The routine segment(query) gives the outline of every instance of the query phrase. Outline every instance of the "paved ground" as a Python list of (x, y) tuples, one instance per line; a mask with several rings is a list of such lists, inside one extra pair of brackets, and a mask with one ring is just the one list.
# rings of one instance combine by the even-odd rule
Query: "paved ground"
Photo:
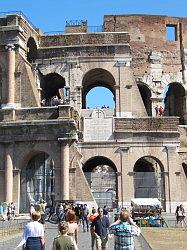
[[(88, 232), (82, 232), (82, 228), (83, 227), (79, 226), (78, 244), (79, 250), (87, 250), (91, 249), (91, 244), (90, 233)], [(57, 234), (57, 225), (49, 224), (51, 223), (46, 223), (46, 231), (45, 235), (46, 241), (46, 246), (45, 250), (50, 250), (52, 249), (52, 245), (53, 239)], [(13, 250), (17, 246), (21, 239), (21, 235), (17, 235), (16, 237), (12, 237), (8, 236), (1, 242), (0, 243), (0, 249), (5, 250)], [(110, 240), (108, 250), (110, 250), (114, 249), (113, 244), (113, 240)], [(20, 247), (19, 250), (21, 249)]]

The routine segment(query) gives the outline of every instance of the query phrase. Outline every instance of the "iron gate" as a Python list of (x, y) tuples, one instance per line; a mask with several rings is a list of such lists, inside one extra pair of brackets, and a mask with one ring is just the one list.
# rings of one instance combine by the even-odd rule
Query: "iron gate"
[(46, 201), (48, 205), (52, 205), (54, 201), (54, 186), (54, 164), (52, 160), (47, 154), (43, 153), (41, 153), (32, 158), (29, 162), (26, 168), (22, 171), (21, 178), (21, 202), (20, 207), (22, 212), (28, 212), (29, 210), (30, 203), (35, 203), (39, 202), (42, 197), (45, 201)]
[(116, 177), (116, 173), (114, 172), (89, 172), (85, 172), (85, 175), (87, 180), (89, 184), (93, 195), (99, 207), (104, 207), (102, 206), (107, 205), (107, 207), (112, 208), (116, 207), (117, 203), (117, 193), (116, 186), (117, 188)]
[(162, 203), (165, 199), (164, 188), (164, 183), (163, 174), (161, 171), (160, 173), (154, 172), (134, 172), (134, 182), (135, 198), (158, 198)]

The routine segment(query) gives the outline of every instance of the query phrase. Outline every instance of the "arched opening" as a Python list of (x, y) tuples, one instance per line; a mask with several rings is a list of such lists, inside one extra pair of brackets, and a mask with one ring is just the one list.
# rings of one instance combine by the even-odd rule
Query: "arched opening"
[(182, 119), (183, 118), (184, 110), (184, 102), (185, 90), (183, 86), (181, 84), (177, 83), (170, 83), (167, 87), (168, 89), (165, 95), (164, 102), (165, 107), (164, 111), (164, 115), (167, 116), (178, 116)]
[(48, 154), (44, 153), (39, 153), (31, 158), (28, 163), (26, 167), (22, 170), (21, 175), (21, 197), (20, 208), (22, 212), (28, 212), (29, 210), (30, 203), (36, 203), (42, 198), (46, 201), (48, 205), (53, 205), (55, 197), (55, 193), (54, 172), (55, 169), (54, 162)]
[(83, 169), (86, 178), (91, 189), (93, 195), (98, 205), (102, 207), (106, 205), (110, 208), (118, 207), (117, 206), (117, 182), (116, 167), (112, 161), (105, 157), (94, 157), (90, 159), (84, 164)]
[(66, 97), (65, 88), (65, 80), (63, 77), (56, 73), (52, 73), (45, 75), (45, 76), (40, 73), (40, 85), (42, 90), (41, 95), (42, 105), (45, 106), (56, 106), (65, 101), (65, 95)]
[(104, 87), (93, 87), (88, 93), (86, 97), (86, 102), (87, 108), (95, 109), (96, 108), (102, 108), (102, 109), (106, 108), (110, 108), (114, 109), (115, 107), (114, 97), (113, 94), (108, 88)]
[(182, 163), (183, 169), (186, 177), (187, 179), (187, 165), (184, 163)]
[(139, 83), (138, 86), (143, 102), (148, 115), (148, 116), (152, 116), (151, 98), (151, 92), (150, 90), (145, 84)]
[[(83, 79), (82, 86), (83, 86), (82, 93), (82, 108), (84, 109), (90, 105), (87, 105), (87, 95), (92, 89), (97, 87), (101, 87), (105, 88), (111, 92), (111, 95), (114, 102), (115, 104), (115, 90), (114, 88), (115, 84), (115, 80), (111, 73), (109, 71), (99, 68), (95, 68), (97, 69), (93, 69), (86, 73)], [(100, 92), (99, 98), (103, 101), (105, 100), (105, 95)], [(109, 104), (105, 103), (103, 103), (102, 102), (101, 107), (105, 105), (106, 106), (111, 106), (110, 103), (112, 103), (111, 99)], [(93, 106), (97, 106), (95, 105), (93, 104)], [(97, 89), (100, 90), (102, 89)]]
[(157, 159), (150, 156), (145, 156), (137, 160), (134, 166), (134, 192), (135, 190), (134, 197), (137, 198), (158, 198), (161, 202), (164, 209), (165, 207), (165, 188), (163, 172), (163, 167), (161, 163)]
[(31, 37), (28, 39), (27, 46), (27, 60), (31, 63), (35, 62), (35, 61), (37, 58), (37, 46), (35, 41), (33, 37)]

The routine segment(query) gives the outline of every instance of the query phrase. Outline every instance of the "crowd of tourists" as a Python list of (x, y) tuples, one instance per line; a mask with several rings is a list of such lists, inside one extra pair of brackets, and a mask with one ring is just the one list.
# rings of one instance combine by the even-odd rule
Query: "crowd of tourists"
[(6, 203), (0, 203), (0, 220), (4, 221), (8, 220), (8, 221), (15, 218), (15, 212), (16, 208), (13, 202), (12, 202), (8, 204)]
[(109, 212), (106, 206), (100, 207), (96, 210), (93, 206), (90, 212), (86, 204), (78, 204), (76, 205), (59, 202), (55, 208), (51, 207), (46, 207), (46, 202), (42, 199), (38, 205), (31, 204), (30, 211), (31, 220), (25, 226), (22, 239), (20, 243), (17, 247), (21, 247), (26, 250), (37, 250), (50, 249), (45, 244), (44, 236), (45, 232), (45, 219), (55, 214), (57, 218), (59, 235), (53, 239), (53, 243), (52, 250), (67, 250), (71, 249), (78, 250), (78, 230), (82, 229), (83, 232), (90, 232), (90, 245), (89, 249), (105, 250), (107, 248), (108, 240), (114, 237), (115, 244), (114, 249), (134, 249), (134, 244), (133, 235), (140, 235), (140, 229), (133, 220), (128, 210), (121, 210), (119, 218), (114, 223), (110, 224), (109, 219)]

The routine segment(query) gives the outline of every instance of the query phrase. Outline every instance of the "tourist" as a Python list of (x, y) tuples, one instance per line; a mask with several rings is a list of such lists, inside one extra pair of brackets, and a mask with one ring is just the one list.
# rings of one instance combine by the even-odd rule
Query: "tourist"
[(45, 245), (44, 236), (44, 228), (41, 223), (39, 223), (41, 216), (39, 212), (33, 212), (31, 215), (31, 221), (27, 223), (24, 229), (22, 240), (20, 243), (17, 247), (23, 246), (23, 249), (26, 250), (40, 250), (44, 249), (44, 243)]
[(68, 223), (63, 221), (64, 222), (60, 222), (58, 227), (60, 234), (60, 235), (55, 238), (53, 242), (53, 245), (52, 250), (72, 250), (70, 249), (78, 250), (78, 249), (77, 245), (75, 241), (72, 237), (67, 234), (68, 230)]
[(176, 226), (178, 226), (179, 220), (179, 206), (177, 206), (176, 209), (175, 213), (176, 219)]
[(89, 209), (87, 208), (87, 204), (84, 204), (84, 205), (81, 212), (82, 218), (83, 232), (86, 232), (86, 228), (88, 233), (89, 229), (89, 225), (88, 221)]
[(159, 116), (163, 116), (164, 110), (162, 106), (160, 106), (158, 112), (159, 110)]
[(58, 218), (58, 222), (61, 222), (64, 218), (64, 213), (65, 215), (64, 210), (64, 208), (62, 203), (60, 202), (57, 206), (56, 210), (56, 214)]
[(78, 225), (76, 221), (76, 216), (74, 211), (72, 210), (68, 210), (66, 216), (66, 220), (68, 223), (68, 230), (67, 234), (70, 236), (72, 236), (75, 240), (77, 244), (78, 241)]
[(109, 214), (107, 206), (105, 205), (103, 208), (103, 215), (104, 215), (108, 216)]
[(30, 218), (32, 214), (34, 211), (35, 213), (35, 207), (33, 203), (31, 203), (30, 206), (29, 212), (30, 214)]
[(157, 118), (159, 111), (158, 104), (155, 108), (155, 114)]
[(4, 220), (4, 209), (2, 203), (0, 203), (0, 220)]
[(113, 223), (110, 227), (110, 233), (113, 234), (114, 234), (115, 238), (114, 250), (126, 249), (133, 250), (134, 250), (134, 242), (133, 235), (139, 236), (140, 234), (140, 229), (137, 225), (136, 227), (132, 225), (129, 223), (130, 219), (130, 215), (127, 210), (125, 211), (121, 211), (120, 216), (120, 222), (118, 223)]
[(178, 209), (178, 211), (176, 208), (176, 212), (178, 215), (178, 221), (180, 224), (182, 228), (185, 224), (185, 227), (187, 227), (187, 224), (185, 219), (186, 215), (184, 208), (182, 204), (181, 203)]
[(98, 215), (93, 221), (91, 225), (91, 233), (94, 238), (95, 236), (96, 244), (96, 249), (99, 250), (105, 250), (107, 246), (108, 238), (109, 221), (108, 217), (103, 215), (103, 210), (100, 206), (98, 209)]
[[(89, 217), (89, 223), (91, 224), (98, 215), (98, 214), (95, 208), (93, 206), (92, 211), (92, 212)], [(91, 246), (92, 250), (94, 249), (95, 241), (95, 237), (92, 233), (91, 231)]]
[(12, 201), (10, 205), (11, 209), (11, 216), (14, 220), (15, 216), (15, 212), (16, 208), (13, 202)]

